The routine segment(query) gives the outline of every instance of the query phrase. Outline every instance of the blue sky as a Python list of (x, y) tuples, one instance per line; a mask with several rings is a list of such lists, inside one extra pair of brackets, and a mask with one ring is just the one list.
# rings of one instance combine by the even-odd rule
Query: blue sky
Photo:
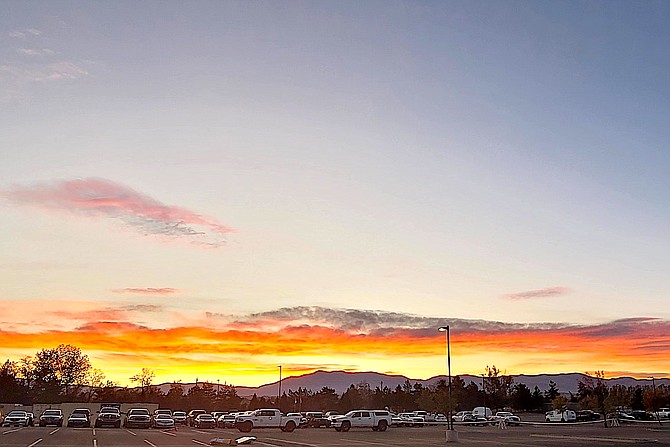
[[(1, 1), (0, 8), (0, 145), (4, 157), (0, 167), (0, 301), (87, 310), (136, 306), (126, 322), (156, 328), (206, 324), (211, 315), (226, 315), (227, 319), (296, 306), (374, 310), (448, 319), (453, 318), (520, 323), (598, 324), (633, 317), (667, 319), (670, 201), (669, 2), (492, 2), (30, 2)], [(47, 311), (30, 316), (0, 313), (1, 322), (13, 331), (78, 330), (84, 317), (54, 321)], [(81, 204), (104, 193), (115, 206)]]

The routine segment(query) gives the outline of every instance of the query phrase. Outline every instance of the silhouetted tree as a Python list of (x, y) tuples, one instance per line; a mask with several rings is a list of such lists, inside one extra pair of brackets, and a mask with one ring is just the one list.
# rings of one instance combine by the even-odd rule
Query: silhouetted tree
[(518, 410), (525, 411), (530, 411), (536, 409), (534, 401), (533, 403), (533, 398), (531, 390), (523, 383), (519, 383), (514, 385), (510, 398), (511, 398), (511, 404), (513, 408)]
[(155, 372), (148, 368), (142, 368), (141, 372), (131, 377), (130, 378), (131, 382), (136, 382), (141, 388), (141, 392), (142, 398), (145, 398), (149, 391), (151, 387), (153, 380), (155, 377)]
[(503, 375), (500, 370), (494, 365), (491, 367), (486, 366), (487, 375), (484, 386), (486, 392), (487, 406), (493, 409), (498, 409), (503, 408), (509, 403), (509, 396), (513, 383), (513, 378), (510, 376)]
[(24, 401), (28, 393), (28, 390), (26, 386), (22, 384), (22, 381), (19, 377), (19, 366), (14, 362), (12, 362), (8, 359), (0, 368), (0, 402), (10, 402), (19, 403)]
[(547, 401), (552, 402), (555, 398), (559, 396), (560, 392), (558, 388), (556, 383), (552, 380), (550, 380), (549, 383), (549, 388), (544, 392), (544, 396), (546, 400)]

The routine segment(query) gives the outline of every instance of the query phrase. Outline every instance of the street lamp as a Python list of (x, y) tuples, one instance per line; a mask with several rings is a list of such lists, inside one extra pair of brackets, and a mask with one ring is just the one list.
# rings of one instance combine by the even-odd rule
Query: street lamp
[(652, 375), (651, 377), (653, 389), (653, 401), (652, 399), (653, 404), (654, 414), (655, 414), (660, 425), (662, 425), (660, 419), (660, 417), (657, 406), (657, 397), (656, 390), (655, 379)]
[(282, 365), (278, 365), (279, 370), (279, 374), (278, 393), (277, 406), (280, 411), (281, 409), (281, 396), (282, 376)]
[(452, 385), (451, 370), (450, 347), (450, 329), (448, 325), (441, 327), (437, 329), (441, 332), (445, 332), (446, 351), (447, 359), (448, 385), (448, 415), (446, 437), (446, 442), (458, 442), (458, 433), (454, 430), (452, 416)]

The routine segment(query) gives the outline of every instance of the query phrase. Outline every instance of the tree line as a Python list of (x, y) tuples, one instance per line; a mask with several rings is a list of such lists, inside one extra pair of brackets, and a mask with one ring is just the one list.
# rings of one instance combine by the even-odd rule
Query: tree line
[(514, 383), (513, 378), (494, 366), (485, 368), (481, 384), (467, 383), (459, 376), (452, 377), (450, 393), (447, 380), (441, 379), (434, 385), (427, 386), (407, 380), (402, 384), (394, 387), (381, 385), (374, 387), (365, 382), (350, 385), (341, 395), (327, 385), (317, 392), (303, 388), (285, 390), (279, 398), (254, 395), (250, 398), (241, 398), (233, 385), (203, 382), (187, 387), (179, 382), (171, 383), (167, 392), (153, 384), (155, 373), (147, 367), (129, 378), (135, 387), (122, 387), (106, 378), (102, 371), (92, 367), (88, 357), (78, 347), (62, 344), (55, 348), (43, 349), (33, 355), (14, 361), (8, 360), (0, 366), (0, 402), (25, 404), (71, 402), (154, 402), (165, 408), (182, 409), (202, 408), (211, 411), (245, 410), (266, 407), (278, 407), (283, 411), (321, 411), (336, 410), (342, 412), (355, 408), (386, 408), (400, 412), (420, 409), (437, 413), (448, 413), (450, 405), (452, 411), (470, 410), (477, 406), (486, 406), (495, 410), (504, 408), (519, 411), (544, 411), (550, 408), (561, 408), (573, 404), (581, 408), (607, 413), (619, 408), (654, 411), (670, 404), (670, 389), (663, 385), (656, 387), (640, 387), (608, 386), (601, 370), (579, 382), (577, 393), (561, 393), (555, 382), (550, 381), (546, 390), (530, 389), (523, 383)]

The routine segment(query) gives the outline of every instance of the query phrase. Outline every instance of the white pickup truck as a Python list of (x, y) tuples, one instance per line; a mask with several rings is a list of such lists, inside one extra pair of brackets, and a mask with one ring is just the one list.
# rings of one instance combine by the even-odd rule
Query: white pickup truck
[(337, 431), (347, 432), (352, 428), (370, 428), (374, 431), (385, 431), (391, 424), (391, 415), (389, 411), (383, 410), (353, 410), (343, 415), (334, 416), (331, 420), (331, 426)]
[(286, 432), (292, 432), (300, 425), (300, 416), (285, 416), (277, 409), (259, 409), (251, 412), (247, 412), (236, 416), (235, 423), (235, 427), (241, 432), (249, 432), (255, 428), (278, 428)]

